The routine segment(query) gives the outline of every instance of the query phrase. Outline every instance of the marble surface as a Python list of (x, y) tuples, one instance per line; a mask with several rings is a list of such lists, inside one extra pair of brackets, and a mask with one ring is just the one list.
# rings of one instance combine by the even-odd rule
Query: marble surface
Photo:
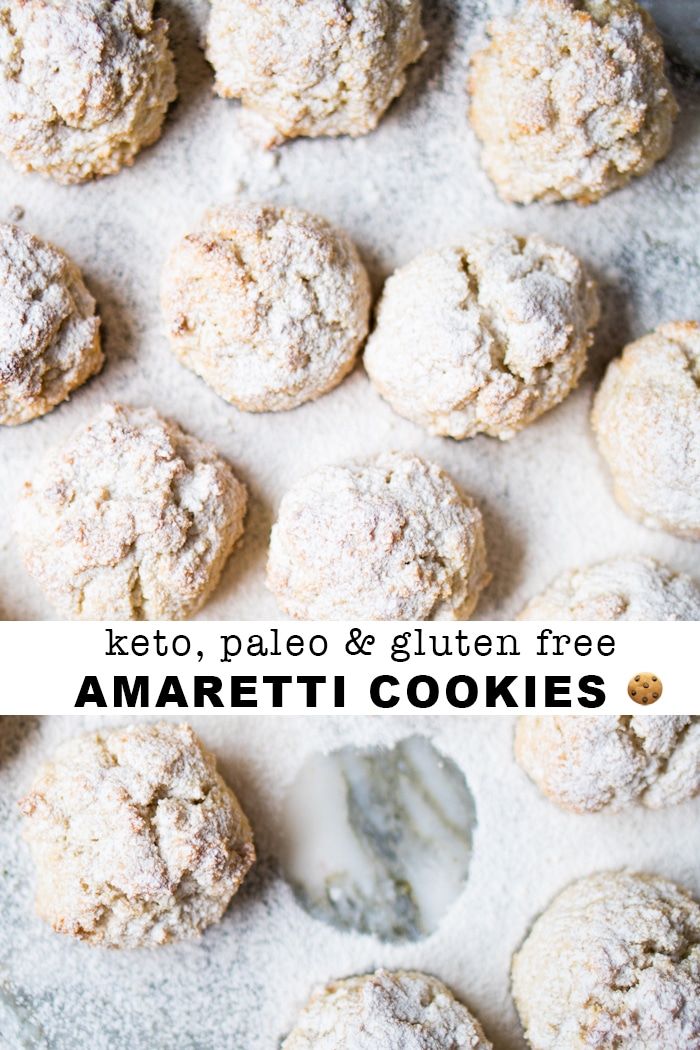
[(644, 4), (654, 17), (663, 37), (669, 54), (676, 60), (686, 64), (693, 69), (700, 70), (700, 3), (696, 0), (643, 0)]
[(313, 754), (304, 764), (290, 790), (284, 809), (285, 843), (282, 864), (303, 906), (311, 915), (343, 928), (372, 934), (385, 941), (418, 940), (433, 932), (462, 892), (468, 875), (476, 816), (474, 802), (463, 772), (422, 736), (410, 736), (389, 749), (347, 747), (325, 754)]

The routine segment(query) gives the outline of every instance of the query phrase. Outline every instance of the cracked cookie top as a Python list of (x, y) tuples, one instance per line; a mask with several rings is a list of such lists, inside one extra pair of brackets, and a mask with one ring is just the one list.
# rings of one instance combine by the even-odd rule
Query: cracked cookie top
[(482, 432), (505, 440), (562, 400), (574, 388), (584, 369), (600, 310), (595, 286), (578, 259), (564, 248), (536, 236), (518, 237), (500, 230), (472, 237), (466, 245), (427, 251), (394, 273), (387, 281), (378, 307), (376, 327), (368, 342), (363, 361), (373, 384), (397, 412), (433, 433), (462, 439)]
[(602, 809), (619, 810), (634, 802), (656, 809), (686, 801), (700, 792), (700, 716), (618, 716), (596, 715), (592, 716), (569, 716), (523, 717), (518, 721), (515, 740), (515, 753), (517, 761), (543, 793), (562, 807), (577, 812), (594, 812)]
[(678, 573), (647, 558), (617, 558), (585, 568), (567, 571), (560, 576), (541, 594), (531, 600), (518, 618), (524, 620), (665, 620), (700, 620), (700, 588), (688, 574)]
[(104, 406), (94, 420), (79, 429), (67, 443), (52, 454), (33, 482), (25, 484), (18, 522), (18, 535), (27, 566), (61, 616), (77, 619), (183, 619), (197, 610), (217, 583), (225, 561), (243, 531), (247, 491), (216, 451), (149, 409), (136, 409), (113, 404)]
[(85, 734), (65, 742), (41, 771), (20, 806), (25, 820), (24, 835), (31, 848), (37, 871), (36, 905), (38, 913), (58, 931), (107, 948), (150, 946), (196, 936), (221, 917), (255, 859), (251, 828), (235, 796), (216, 770), (216, 762), (188, 725), (157, 723)]
[(86, 288), (79, 270), (61, 251), (12, 224), (0, 224), (0, 424), (13, 425), (25, 422), (47, 413), (90, 377), (101, 369), (103, 363), (95, 301)]
[(626, 347), (621, 355), (610, 363), (594, 401), (592, 423), (601, 453), (611, 471), (615, 495), (623, 510), (649, 527), (662, 529), (688, 539), (700, 539), (700, 323), (694, 322), (669, 322)]
[(539, 917), (512, 963), (512, 991), (528, 1044), (534, 1050), (658, 1050), (674, 1048), (696, 1050), (700, 1047), (700, 906), (685, 891), (671, 882), (657, 876), (607, 871), (584, 878), (565, 889)]
[(0, 150), (20, 171), (38, 171), (63, 183), (81, 182), (94, 176), (110, 174), (131, 163), (139, 150), (158, 139), (167, 107), (176, 96), (174, 62), (167, 43), (167, 21), (153, 18), (153, 0), (0, 0)]
[(419, 58), (426, 46), (421, 26), (421, 0), (271, 0), (212, 0), (206, 43), (207, 56), (216, 73), (215, 90), (224, 97), (238, 98), (267, 121), (279, 138), (347, 134), (356, 137), (374, 129), (389, 105), (405, 88), (407, 67)]
[(491, 1050), (491, 1043), (487, 1040), (479, 1023), (465, 1006), (455, 999), (447, 987), (435, 978), (419, 972), (380, 970), (374, 973), (335, 982), (315, 994), (303, 1011), (294, 1029), (282, 1045), (282, 1050), (438, 1050)]
[(444, 471), (416, 456), (404, 453), (384, 453), (365, 463), (323, 467), (300, 481), (283, 498), (271, 536), (266, 580), (284, 612), (298, 619), (387, 619), (420, 620), (441, 617), (467, 618), (476, 606), (480, 592), (489, 583), (482, 515), (469, 497), (461, 494)]
[(489, 27), (490, 41), (472, 60), (469, 84), (472, 124), (483, 145), (482, 163), (504, 199), (519, 202), (575, 200), (583, 204), (594, 201), (649, 170), (670, 149), (673, 121), (679, 111), (665, 73), (663, 45), (650, 15), (634, 0), (524, 0), (512, 17), (495, 20)]
[(174, 249), (165, 270), (162, 301), (171, 347), (178, 358), (207, 382), (224, 399), (246, 411), (275, 411), (293, 408), (330, 390), (350, 371), (368, 330), (370, 302), (369, 278), (350, 239), (321, 218), (296, 209), (261, 204), (241, 203), (207, 211), (199, 229), (183, 238)]

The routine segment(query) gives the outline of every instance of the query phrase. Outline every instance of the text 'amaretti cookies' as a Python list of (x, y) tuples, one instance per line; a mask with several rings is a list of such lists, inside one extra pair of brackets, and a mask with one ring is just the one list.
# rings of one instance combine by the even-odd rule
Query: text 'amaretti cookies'
[(493, 1050), (479, 1023), (465, 1006), (456, 999), (445, 985), (435, 978), (418, 971), (380, 971), (335, 982), (314, 994), (302, 1012), (294, 1029), (283, 1043), (281, 1050)]
[(416, 620), (453, 617), (465, 619), (473, 612), (481, 592), (491, 579), (487, 566), (482, 515), (471, 498), (461, 493), (443, 470), (411, 453), (383, 453), (367, 461), (343, 466), (324, 466), (301, 480), (283, 497), (271, 535), (266, 580), (283, 611), (297, 619), (325, 619)]
[(85, 285), (78, 267), (58, 249), (12, 224), (0, 224), (0, 425), (14, 425), (24, 423), (47, 413), (103, 367), (103, 359), (95, 301)]
[(495, 19), (489, 27), (490, 42), (473, 57), (469, 81), (471, 122), (482, 144), (482, 163), (504, 199), (517, 202), (574, 200), (580, 203), (593, 202), (647, 171), (669, 151), (677, 107), (666, 73), (662, 41), (648, 12), (634, 0), (523, 0), (512, 17)]
[(401, 94), (406, 84), (406, 69), (419, 58), (426, 46), (421, 25), (421, 0), (362, 0), (362, 4), (343, 0), (212, 0), (206, 39), (206, 54), (216, 73), (215, 92), (226, 98), (240, 98), (245, 106), (260, 115), (274, 130), (276, 139), (343, 135), (358, 136), (373, 130), (394, 98)]
[(462, 246), (437, 249), (421, 254), (388, 278), (377, 311), (377, 323), (365, 349), (364, 364), (373, 384), (397, 412), (435, 434), (461, 439), (484, 433), (506, 440), (560, 402), (574, 389), (584, 369), (600, 310), (596, 287), (577, 258), (566, 249), (536, 236), (520, 237), (502, 230), (471, 236)]
[(615, 496), (622, 509), (646, 526), (664, 530), (686, 539), (700, 540), (700, 325), (696, 322), (671, 322), (659, 326), (656, 330), (627, 346), (620, 357), (611, 362), (595, 398), (592, 415), (592, 423), (600, 451), (611, 472)]
[(159, 138), (166, 110), (176, 95), (174, 61), (167, 42), (167, 21), (153, 18), (154, 0), (8, 0), (0, 0), (0, 151), (20, 171), (37, 171), (62, 183), (74, 183), (115, 172), (132, 162), (139, 151)]
[(52, 453), (32, 482), (25, 484), (18, 512), (17, 532), (27, 568), (61, 616), (73, 619), (176, 620), (186, 618), (200, 607), (216, 585), (229, 554), (242, 534), (248, 491), (212, 446), (193, 437), (151, 410), (108, 403), (89, 424), (81, 426), (63, 446)]
[(208, 210), (198, 229), (184, 237), (172, 251), (165, 268), (162, 285), (162, 304), (171, 348), (180, 361), (206, 381), (221, 397), (243, 410), (257, 412), (286, 410), (317, 398), (336, 386), (351, 369), (369, 328), (370, 288), (368, 275), (350, 238), (323, 219), (301, 210), (265, 204), (240, 202)]
[(56, 930), (96, 945), (117, 948), (149, 947), (198, 936), (205, 928), (220, 919), (256, 858), (251, 828), (234, 794), (217, 771), (215, 757), (206, 750), (188, 725), (167, 722), (100, 731), (77, 736), (60, 746), (43, 768), (20, 806), (25, 819), (24, 836), (29, 844), (37, 870), (36, 909)]

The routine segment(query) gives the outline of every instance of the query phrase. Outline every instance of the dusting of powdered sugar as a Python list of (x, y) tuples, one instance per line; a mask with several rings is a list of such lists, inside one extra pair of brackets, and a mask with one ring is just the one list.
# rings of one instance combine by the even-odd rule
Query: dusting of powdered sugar
[(625, 348), (621, 356), (611, 362), (594, 401), (592, 421), (602, 456), (610, 469), (617, 499), (624, 510), (650, 527), (664, 529), (691, 540), (700, 540), (700, 322), (670, 321)]
[(283, 1050), (378, 1050), (493, 1050), (478, 1022), (461, 1003), (457, 1002), (443, 984), (427, 975), (414, 972), (391, 973), (381, 970), (376, 973), (338, 982), (317, 993), (306, 1007), (293, 1031), (283, 1044)]
[(463, 439), (481, 432), (507, 439), (565, 398), (577, 383), (585, 367), (599, 313), (598, 293), (579, 261), (568, 250), (537, 237), (521, 238), (497, 231), (471, 238), (464, 247), (426, 251), (388, 279), (377, 310), (377, 324), (365, 350), (364, 363), (376, 388), (400, 414), (424, 426), (429, 432)]
[(551, 583), (541, 594), (531, 599), (518, 618), (533, 620), (700, 620), (700, 585), (687, 574), (674, 572), (651, 559), (641, 558), (618, 558), (581, 569), (568, 570)]
[[(274, 618), (280, 609), (263, 582), (269, 533), (283, 495), (299, 479), (321, 466), (368, 458), (388, 449), (404, 449), (440, 464), (462, 490), (473, 494), (484, 514), (493, 582), (482, 594), (477, 612), (481, 618), (506, 618), (517, 613), (561, 571), (625, 554), (652, 556), (673, 570), (697, 570), (695, 546), (634, 522), (614, 502), (608, 475), (592, 440), (589, 417), (590, 399), (606, 365), (627, 343), (669, 319), (694, 317), (700, 261), (696, 230), (700, 217), (700, 188), (691, 174), (700, 161), (700, 107), (695, 82), (675, 72), (673, 85), (681, 106), (671, 151), (650, 173), (587, 209), (568, 204), (519, 208), (502, 203), (479, 163), (479, 147), (468, 123), (465, 85), (469, 55), (482, 44), (485, 23), (493, 13), (506, 13), (510, 1), (425, 0), (422, 15), (429, 49), (409, 71), (406, 89), (371, 134), (358, 138), (301, 139), (270, 152), (246, 136), (237, 102), (211, 98), (212, 72), (197, 44), (209, 14), (208, 0), (162, 0), (178, 70), (180, 101), (170, 112), (161, 140), (120, 177), (66, 190), (3, 167), (3, 220), (24, 208), (23, 226), (79, 260), (88, 287), (98, 301), (107, 367), (38, 425), (4, 429), (0, 484), (11, 500), (24, 478), (33, 478), (42, 459), (109, 400), (151, 406), (195, 437), (211, 441), (248, 484), (251, 499), (245, 542), (223, 571), (222, 583), (197, 615), (207, 619)], [(600, 291), (601, 318), (578, 389), (506, 444), (481, 435), (459, 444), (433, 437), (392, 410), (358, 367), (327, 395), (296, 410), (261, 416), (237, 411), (185, 371), (168, 349), (159, 302), (161, 275), (170, 249), (195, 225), (207, 205), (231, 205), (237, 195), (320, 214), (351, 237), (369, 271), (376, 299), (386, 277), (424, 251), (461, 243), (483, 228), (511, 230), (519, 236), (537, 235), (565, 247), (581, 260)], [(0, 524), (0, 615), (18, 618), (49, 618), (57, 614), (22, 568), (7, 516)]]
[[(123, 1046), (156, 1046), (161, 1050), (271, 1050), (291, 1032), (311, 995), (331, 982), (381, 969), (420, 971), (440, 979), (479, 1021), (498, 1050), (522, 1050), (522, 1038), (509, 991), (509, 961), (536, 915), (571, 881), (598, 870), (628, 866), (659, 873), (700, 894), (697, 860), (697, 801), (658, 812), (634, 806), (621, 813), (605, 811), (586, 818), (560, 810), (529, 785), (512, 756), (513, 719), (505, 718), (449, 718), (199, 717), (191, 723), (251, 822), (259, 858), (221, 918), (198, 939), (141, 950), (108, 951), (56, 934), (34, 914), (35, 876), (29, 851), (21, 839), (22, 818), (16, 801), (29, 792), (41, 766), (65, 740), (87, 730), (106, 732), (103, 717), (77, 715), (44, 719), (0, 719), (0, 1007), (0, 1031), (19, 1032), (26, 1043), (9, 1042), (10, 1050), (40, 1047), (39, 1031), (50, 1050), (75, 1050), (76, 1045), (105, 1050)], [(422, 733), (467, 776), (479, 817), (469, 875), (462, 893), (430, 938), (406, 944), (385, 944), (370, 935), (338, 929), (306, 914), (278, 869), (286, 832), (285, 801), (291, 784), (312, 754), (349, 746), (387, 748)], [(135, 721), (129, 715), (110, 720), (110, 727)], [(526, 820), (513, 798), (526, 798)]]
[(61, 251), (31, 235), (14, 224), (0, 224), (0, 424), (22, 423), (48, 412), (101, 367), (103, 362), (95, 300), (86, 288), (79, 270)]
[(289, 410), (334, 388), (353, 367), (356, 354), (367, 336), (371, 300), (368, 275), (351, 240), (320, 217), (295, 209), (252, 204), (242, 204), (208, 211), (197, 229), (180, 240), (171, 254), (164, 273), (163, 308), (171, 347), (178, 358), (207, 382), (224, 399), (247, 411)]
[(472, 123), (483, 144), (482, 162), (505, 199), (520, 202), (572, 200), (587, 204), (626, 184), (632, 176), (644, 175), (669, 149), (677, 106), (665, 72), (663, 46), (649, 15), (633, 0), (525, 0), (510, 18), (495, 20), (490, 27), (490, 44), (473, 58), (469, 80)]
[(558, 1050), (579, 1045), (594, 1050), (628, 1046), (644, 1050), (667, 1048), (697, 1050), (700, 1041), (700, 905), (678, 885), (652, 875), (607, 871), (576, 882), (564, 890), (537, 920), (513, 963), (513, 992), (528, 1043), (535, 1050)]
[(215, 758), (201, 746), (190, 725), (163, 722), (84, 734), (67, 741), (44, 766), (21, 803), (25, 834), (37, 869), (36, 911), (58, 932), (107, 947), (126, 948), (161, 945), (173, 940), (196, 937), (210, 924), (219, 920), (255, 859), (251, 829), (235, 797), (216, 770)]
[(167, 22), (153, 19), (153, 0), (115, 0), (107, 5), (98, 0), (74, 0), (69, 4), (48, 0), (26, 0), (22, 3), (0, 1), (0, 151), (21, 171), (38, 171), (64, 183), (80, 182), (97, 175), (111, 174), (132, 162), (138, 151), (158, 138), (167, 108), (176, 95), (173, 58), (167, 43)]
[(267, 580), (283, 611), (298, 619), (429, 619), (436, 617), (468, 618), (489, 578), (482, 515), (469, 496), (461, 494), (444, 471), (416, 456), (389, 452), (368, 462), (322, 469), (299, 482), (284, 498), (270, 538)]
[(314, 0), (300, 3), (287, 0), (261, 0), (253, 5), (246, 0), (213, 0), (207, 29), (206, 54), (216, 73), (215, 90), (225, 98), (240, 98), (245, 105), (261, 116), (280, 140), (297, 136), (362, 135), (374, 129), (392, 100), (404, 91), (407, 67), (419, 59), (426, 46), (421, 26), (421, 0), (375, 0), (371, 5), (338, 0)]
[(15, 526), (27, 569), (63, 617), (75, 619), (183, 619), (197, 609), (217, 583), (226, 559), (242, 534), (247, 502), (247, 491), (215, 449), (189, 435), (151, 409), (139, 409), (108, 403), (89, 424), (77, 430), (68, 443), (53, 451), (36, 476), (25, 484)]
[(696, 716), (653, 716), (648, 717), (598, 716), (594, 718), (549, 716), (519, 719), (515, 740), (515, 754), (518, 762), (544, 794), (558, 804), (575, 812), (594, 812), (604, 808), (621, 809), (636, 801), (653, 809), (685, 802), (700, 792), (700, 719)]

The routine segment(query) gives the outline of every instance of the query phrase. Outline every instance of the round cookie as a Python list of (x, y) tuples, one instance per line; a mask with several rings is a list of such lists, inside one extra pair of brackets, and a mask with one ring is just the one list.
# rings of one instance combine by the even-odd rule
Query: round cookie
[(645, 706), (657, 702), (660, 698), (663, 692), (663, 685), (660, 679), (651, 672), (645, 671), (637, 674), (629, 681), (627, 690), (629, 697), (639, 704)]
[(30, 846), (37, 871), (36, 909), (56, 931), (105, 947), (135, 948), (195, 937), (221, 917), (255, 859), (252, 832), (236, 798), (217, 771), (215, 757), (205, 749), (189, 726), (166, 722), (88, 733), (65, 742), (40, 772), (28, 795), (20, 803), (25, 820), (24, 836)]
[(0, 424), (15, 425), (31, 420), (48, 412), (101, 369), (104, 359), (100, 344), (99, 327), (95, 301), (85, 286), (79, 269), (59, 250), (11, 224), (0, 224)]
[(592, 416), (592, 422), (601, 453), (611, 471), (616, 499), (627, 513), (647, 526), (662, 529), (687, 539), (700, 539), (700, 325), (695, 322), (670, 322), (627, 346), (620, 357), (611, 362), (595, 398)]
[(225, 561), (243, 532), (247, 491), (213, 447), (190, 436), (151, 409), (138, 409), (108, 404), (47, 460), (34, 482), (25, 484), (18, 521), (18, 535), (27, 568), (60, 614), (67, 618), (100, 620), (183, 619), (199, 609), (218, 582)]
[(649, 558), (617, 558), (582, 569), (570, 570), (561, 575), (541, 594), (532, 599), (518, 617), (522, 620), (564, 621), (579, 620), (700, 620), (700, 588), (687, 574), (675, 572)]
[(279, 140), (301, 136), (343, 135), (358, 136), (374, 129), (393, 99), (401, 94), (406, 84), (406, 68), (419, 59), (426, 46), (421, 26), (421, 0), (365, 0), (360, 4), (344, 0), (212, 0), (205, 52), (215, 71), (215, 92), (226, 98), (240, 98), (245, 106), (261, 115), (274, 129)]
[(524, 0), (512, 17), (496, 19), (489, 27), (490, 41), (472, 60), (469, 82), (471, 123), (482, 144), (482, 164), (505, 200), (520, 202), (571, 200), (591, 203), (650, 170), (668, 152), (678, 108), (665, 72), (663, 46), (650, 15), (634, 0)]
[(370, 281), (351, 240), (324, 220), (301, 210), (246, 203), (207, 211), (200, 228), (182, 239), (172, 252), (164, 274), (162, 301), (171, 347), (180, 361), (203, 378), (221, 397), (245, 411), (284, 411), (316, 398), (336, 386), (351, 369), (369, 328)]
[(700, 906), (683, 890), (668, 880), (649, 875), (608, 872), (585, 877), (564, 890), (537, 920), (512, 964), (512, 991), (528, 1043), (532, 1050), (678, 1050), (697, 1050), (700, 1046)]
[(543, 793), (563, 808), (579, 813), (621, 809), (635, 802), (656, 809), (683, 802), (700, 793), (700, 716), (643, 716), (639, 717), (596, 715), (525, 717), (518, 719), (515, 740), (515, 756), (518, 763)]
[(584, 369), (599, 311), (596, 289), (580, 262), (568, 251), (537, 236), (518, 237), (503, 230), (472, 236), (465, 245), (424, 252), (388, 279), (378, 309), (376, 327), (367, 344), (363, 361), (373, 383), (397, 412), (435, 434), (462, 439), (482, 432), (505, 440), (564, 399), (576, 385)]
[(153, 0), (71, 0), (70, 4), (59, 0), (0, 0), (0, 151), (20, 171), (38, 171), (62, 183), (77, 183), (96, 176), (111, 174), (132, 163), (138, 151), (158, 139), (166, 110), (176, 96), (174, 62), (167, 43), (167, 21), (153, 18)]
[(297, 619), (420, 620), (441, 617), (468, 618), (476, 605), (480, 592), (489, 583), (482, 517), (472, 500), (459, 492), (444, 470), (408, 453), (384, 453), (364, 463), (320, 468), (296, 484), (283, 498), (271, 536), (266, 581), (284, 612)]
[(463, 1004), (456, 1000), (446, 986), (433, 977), (417, 972), (379, 970), (375, 973), (335, 982), (315, 994), (302, 1012), (296, 1026), (282, 1045), (282, 1050), (430, 1050), (491, 1050), (492, 1046), (484, 1034), (480, 1024)]

